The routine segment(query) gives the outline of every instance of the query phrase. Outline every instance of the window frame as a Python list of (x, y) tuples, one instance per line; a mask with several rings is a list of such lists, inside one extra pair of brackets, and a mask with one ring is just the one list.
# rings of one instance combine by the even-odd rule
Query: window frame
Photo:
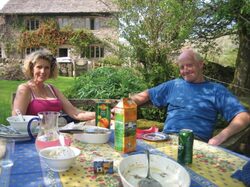
[(26, 29), (30, 31), (37, 30), (39, 28), (40, 24), (40, 20), (35, 18), (29, 18), (31, 19), (27, 19), (26, 22)]
[(90, 54), (90, 58), (103, 58), (104, 56), (104, 47), (101, 45), (90, 45), (89, 49), (90, 51), (89, 56)]
[(28, 55), (31, 53), (41, 49), (42, 48), (25, 48), (25, 54)]

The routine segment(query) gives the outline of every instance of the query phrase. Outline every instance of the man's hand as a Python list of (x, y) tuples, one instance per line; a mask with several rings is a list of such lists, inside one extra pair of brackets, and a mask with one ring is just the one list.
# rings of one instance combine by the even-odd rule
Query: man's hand
[(225, 141), (225, 137), (223, 137), (223, 135), (218, 134), (218, 135), (212, 138), (208, 141), (208, 144), (213, 145), (219, 145)]

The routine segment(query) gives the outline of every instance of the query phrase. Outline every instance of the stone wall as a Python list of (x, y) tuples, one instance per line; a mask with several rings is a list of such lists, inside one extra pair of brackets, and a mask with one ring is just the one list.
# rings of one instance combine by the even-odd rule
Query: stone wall
[(75, 76), (79, 76), (84, 73), (91, 69), (90, 64), (91, 66), (91, 62), (87, 60), (89, 59), (86, 58), (81, 58), (77, 60), (76, 59), (74, 68), (75, 72)]
[(79, 76), (84, 73), (93, 68), (93, 62), (89, 61), (89, 60), (84, 58), (80, 58), (72, 62), (62, 62), (58, 63), (59, 75), (62, 76)]
[(58, 63), (59, 75), (62, 76), (72, 77), (74, 75), (73, 71), (74, 71), (73, 63), (64, 63), (60, 62), (62, 63)]
[(0, 77), (1, 79), (10, 80), (24, 80), (26, 79), (22, 71), (22, 67), (23, 61), (19, 59), (6, 59), (0, 58)]
[[(214, 62), (209, 62), (205, 64), (204, 73), (204, 75), (208, 76), (210, 78), (215, 79), (219, 81), (224, 82), (229, 84), (230, 83), (233, 81), (235, 68), (231, 67), (225, 67), (221, 65)], [(227, 86), (226, 84), (225, 86)]]

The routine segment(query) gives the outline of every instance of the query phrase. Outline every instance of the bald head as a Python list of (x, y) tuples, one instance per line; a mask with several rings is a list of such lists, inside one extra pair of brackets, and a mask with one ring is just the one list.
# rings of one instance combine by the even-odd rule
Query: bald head
[(200, 53), (198, 53), (192, 49), (188, 48), (190, 49), (187, 49), (183, 50), (179, 57), (178, 56), (178, 60), (177, 63), (185, 61), (194, 62), (202, 62), (203, 60), (201, 56), (198, 54)]
[(204, 63), (202, 58), (198, 53), (191, 49), (185, 49), (180, 55), (178, 58), (177, 64), (178, 64), (180, 72), (180, 74), (183, 78), (185, 80), (189, 82), (195, 83), (199, 83), (204, 81), (203, 70)]

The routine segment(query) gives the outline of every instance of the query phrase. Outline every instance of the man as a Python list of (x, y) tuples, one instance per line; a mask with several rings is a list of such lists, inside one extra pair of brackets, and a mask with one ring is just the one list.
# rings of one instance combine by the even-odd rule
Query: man
[[(198, 53), (191, 49), (185, 49), (178, 58), (177, 64), (178, 64), (182, 78), (179, 78), (165, 82), (157, 86), (142, 92), (131, 97), (138, 105), (142, 104), (150, 100), (156, 107), (167, 107), (167, 118), (166, 118), (163, 131), (166, 133), (177, 133), (182, 129), (192, 129), (196, 138), (200, 139), (214, 145), (219, 145), (229, 138), (231, 136), (242, 130), (248, 126), (250, 122), (250, 116), (246, 109), (241, 105), (237, 98), (222, 85), (205, 80), (203, 73), (203, 69), (204, 65), (203, 60)], [(230, 124), (216, 136), (212, 137), (214, 128), (217, 118), (219, 112)]]

